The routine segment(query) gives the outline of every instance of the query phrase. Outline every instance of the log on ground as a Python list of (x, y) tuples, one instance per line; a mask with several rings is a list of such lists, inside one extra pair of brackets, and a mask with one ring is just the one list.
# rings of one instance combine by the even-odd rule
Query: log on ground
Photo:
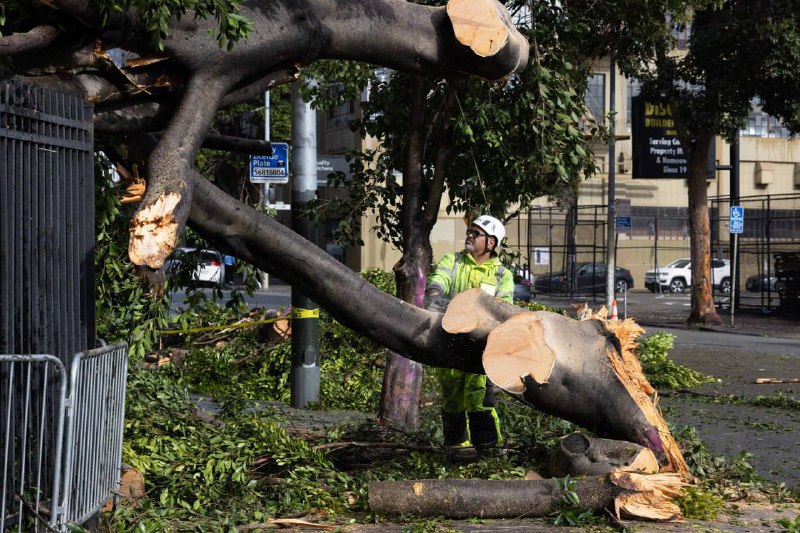
[[(564, 482), (558, 479), (526, 480), (471, 480), (433, 479), (427, 480), (386, 481), (371, 482), (368, 487), (369, 504), (373, 511), (380, 514), (425, 517), (441, 516), (447, 518), (532, 518), (548, 516), (564, 507)], [(656, 474), (650, 475), (622, 472), (613, 472), (606, 476), (572, 480), (571, 489), (578, 497), (578, 503), (573, 507), (579, 510), (597, 512), (604, 510), (612, 511), (619, 517), (630, 517), (661, 521), (681, 520), (680, 509), (672, 500), (681, 493), (686, 485), (677, 474)]]

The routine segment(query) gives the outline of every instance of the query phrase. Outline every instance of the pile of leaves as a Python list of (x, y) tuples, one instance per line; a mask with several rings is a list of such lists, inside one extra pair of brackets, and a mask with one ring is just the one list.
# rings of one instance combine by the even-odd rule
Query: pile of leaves
[(717, 381), (714, 377), (708, 376), (678, 364), (667, 357), (674, 345), (674, 335), (662, 332), (657, 332), (639, 341), (636, 354), (641, 362), (645, 374), (652, 385), (658, 389), (674, 389), (678, 390), (695, 388), (704, 383)]

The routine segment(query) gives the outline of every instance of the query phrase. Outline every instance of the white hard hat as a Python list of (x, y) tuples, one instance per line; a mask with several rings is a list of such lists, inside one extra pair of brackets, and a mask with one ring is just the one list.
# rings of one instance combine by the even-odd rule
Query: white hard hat
[(495, 237), (497, 241), (496, 246), (500, 245), (505, 236), (505, 229), (503, 223), (499, 220), (489, 215), (481, 215), (472, 222), (472, 225), (476, 225), (485, 231), (487, 235)]

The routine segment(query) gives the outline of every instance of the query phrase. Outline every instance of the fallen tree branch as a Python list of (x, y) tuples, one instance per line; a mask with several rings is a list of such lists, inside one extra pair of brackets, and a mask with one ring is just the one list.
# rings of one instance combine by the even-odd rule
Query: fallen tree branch
[(325, 530), (331, 530), (339, 526), (322, 524), (303, 520), (286, 518), (287, 519), (274, 519), (267, 522), (249, 524), (237, 526), (236, 529), (238, 533), (245, 533), (261, 529), (294, 528), (311, 528)]
[(449, 305), (442, 323), (444, 330), (453, 333), (489, 332), (482, 359), (484, 370), (494, 383), (516, 398), (544, 412), (572, 421), (602, 436), (633, 442), (651, 449), (666, 472), (679, 472), (687, 480), (691, 475), (678, 446), (654, 402), (655, 390), (650, 386), (634, 353), (635, 339), (644, 331), (632, 321), (607, 321), (600, 319), (576, 320), (550, 312), (526, 312), (504, 317), (498, 301), (479, 289), (473, 289), (457, 295)]
[(50, 44), (60, 32), (56, 27), (46, 25), (36, 27), (25, 33), (13, 33), (6, 36), (0, 37), (0, 56), (9, 56), (41, 49)]
[(334, 450), (351, 447), (360, 448), (390, 449), (394, 449), (425, 452), (434, 452), (440, 449), (435, 447), (429, 446), (410, 445), (401, 443), (385, 442), (367, 442), (347, 441), (345, 442), (336, 442), (323, 444), (312, 447), (312, 450), (316, 451), (321, 450)]
[[(369, 504), (373, 511), (382, 514), (421, 517), (441, 516), (447, 518), (516, 518), (549, 516), (563, 507), (564, 483), (558, 479), (530, 480), (472, 480), (433, 479), (429, 480), (383, 481), (368, 483)], [(677, 474), (658, 474), (648, 475), (616, 472), (603, 477), (591, 477), (572, 481), (571, 489), (578, 497), (577, 510), (596, 512), (606, 509), (614, 512), (617, 517), (624, 515), (663, 521), (680, 520), (680, 509), (672, 501), (686, 486)]]

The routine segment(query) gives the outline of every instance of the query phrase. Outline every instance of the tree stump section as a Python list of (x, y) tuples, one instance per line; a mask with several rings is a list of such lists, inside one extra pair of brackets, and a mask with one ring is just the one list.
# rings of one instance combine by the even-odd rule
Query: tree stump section
[(614, 471), (654, 474), (659, 472), (659, 465), (652, 451), (645, 447), (629, 442), (617, 440), (592, 438), (576, 432), (561, 438), (559, 444), (550, 461), (549, 469), (552, 477), (602, 476)]

